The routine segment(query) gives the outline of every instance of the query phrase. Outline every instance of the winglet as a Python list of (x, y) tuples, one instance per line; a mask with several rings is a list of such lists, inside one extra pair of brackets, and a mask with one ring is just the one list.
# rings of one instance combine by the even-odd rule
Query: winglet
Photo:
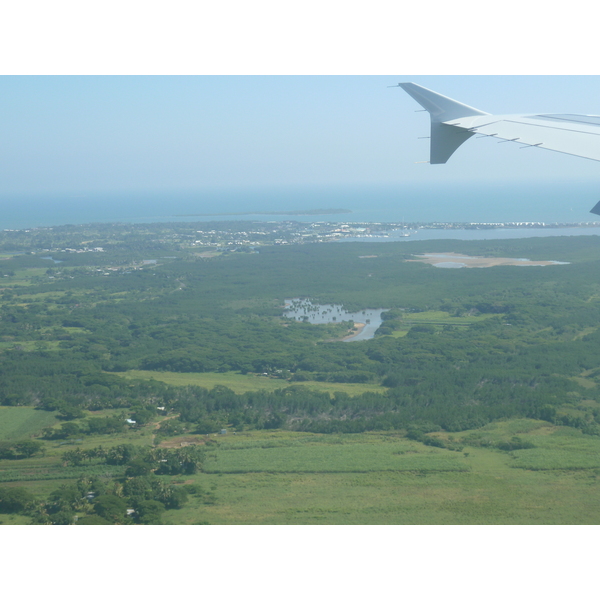
[(444, 164), (459, 146), (472, 136), (472, 132), (445, 124), (445, 122), (463, 117), (489, 114), (454, 100), (413, 83), (398, 83), (399, 87), (403, 89), (425, 109), (429, 112), (431, 120), (430, 164)]
[(468, 116), (485, 115), (489, 114), (432, 91), (428, 89), (413, 83), (399, 83), (398, 85), (403, 89), (425, 109), (430, 113), (432, 122), (444, 122)]

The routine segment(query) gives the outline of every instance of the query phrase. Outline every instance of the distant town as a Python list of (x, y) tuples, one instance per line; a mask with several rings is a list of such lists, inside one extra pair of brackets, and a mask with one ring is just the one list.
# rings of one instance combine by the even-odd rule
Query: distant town
[(52, 254), (56, 260), (56, 253), (103, 253), (108, 245), (114, 249), (116, 244), (124, 249), (128, 246), (149, 249), (158, 245), (165, 249), (182, 251), (199, 250), (204, 253), (231, 251), (252, 252), (262, 246), (287, 245), (388, 238), (392, 240), (414, 237), (419, 240), (419, 231), (432, 230), (563, 229), (587, 229), (600, 227), (600, 222), (561, 223), (531, 222), (466, 222), (462, 223), (440, 222), (427, 223), (423, 222), (364, 223), (319, 221), (306, 223), (292, 220), (278, 221), (226, 221), (159, 223), (104, 223), (32, 228), (19, 230), (5, 229), (0, 233), (0, 251), (16, 252), (27, 250), (33, 254)]
[[(399, 237), (409, 237), (421, 230), (464, 230), (566, 228), (600, 228), (600, 222), (564, 223), (522, 222), (490, 223), (446, 223), (442, 222), (428, 223), (421, 222), (411, 223), (388, 223), (324, 222), (302, 223), (294, 221), (277, 222), (247, 223), (246, 229), (233, 231), (229, 228), (213, 228), (214, 224), (207, 224), (207, 228), (196, 230), (197, 238), (193, 244), (201, 246), (211, 245), (224, 246), (234, 246), (240, 244), (244, 246), (294, 244), (337, 241), (345, 239)], [(239, 227), (240, 223), (235, 224)]]

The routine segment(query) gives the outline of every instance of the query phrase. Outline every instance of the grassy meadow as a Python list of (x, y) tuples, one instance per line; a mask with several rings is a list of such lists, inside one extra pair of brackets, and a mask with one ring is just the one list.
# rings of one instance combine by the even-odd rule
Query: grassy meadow
[[(182, 373), (163, 371), (130, 370), (126, 372), (115, 374), (130, 379), (141, 379), (161, 381), (170, 385), (186, 386), (191, 385), (212, 389), (216, 386), (225, 386), (238, 394), (260, 390), (272, 391), (294, 385), (286, 380), (251, 374), (242, 374), (233, 372), (221, 373)], [(300, 384), (308, 389), (332, 394), (336, 392), (344, 392), (351, 396), (355, 396), (368, 392), (383, 393), (384, 388), (376, 384), (345, 383), (304, 381)]]
[[(600, 440), (575, 434), (574, 430), (521, 420), (499, 423), (495, 430), (466, 432), (454, 437), (466, 438), (469, 434), (482, 435), (490, 442), (510, 439), (514, 430), (534, 426), (532, 431), (520, 436), (540, 444), (539, 448), (506, 452), (484, 447), (465, 445), (461, 452), (429, 447), (400, 437), (395, 432), (336, 436), (256, 432), (234, 436), (219, 436), (219, 443), (203, 473), (189, 478), (214, 492), (217, 501), (212, 505), (189, 504), (179, 511), (169, 511), (165, 516), (165, 523), (261, 524), (597, 524), (600, 519)], [(543, 469), (532, 470), (523, 460), (536, 461), (541, 454), (546, 457)], [(564, 463), (573, 454), (580, 458), (574, 469)]]
[[(190, 441), (202, 444), (210, 439), (203, 471), (193, 475), (163, 476), (175, 485), (196, 483), (211, 496), (210, 502), (195, 495), (181, 508), (163, 513), (163, 524), (589, 524), (600, 523), (600, 439), (572, 429), (530, 419), (515, 419), (491, 423), (479, 429), (450, 434), (444, 432), (430, 433), (455, 450), (431, 446), (406, 438), (400, 431), (333, 435), (277, 430), (257, 430), (206, 436), (188, 436)], [(45, 455), (18, 461), (0, 460), (0, 482), (6, 486), (23, 486), (40, 497), (87, 474), (122, 478), (124, 467), (101, 465), (64, 466), (62, 455), (64, 451), (130, 443), (147, 447), (155, 443), (156, 424), (111, 435), (86, 436), (81, 440), (47, 442)], [(53, 423), (51, 414), (26, 407), (0, 408), (0, 431), (5, 441), (17, 434), (30, 435)], [(498, 450), (498, 444), (516, 439), (533, 447), (508, 451)], [(20, 515), (0, 515), (2, 524), (27, 524), (28, 517)], [(181, 444), (175, 439), (162, 441), (174, 448)]]
[(37, 433), (45, 427), (54, 425), (57, 421), (56, 416), (49, 412), (36, 410), (32, 407), (6, 407), (0, 406), (0, 442), (6, 442), (26, 438), (33, 434)]
[(403, 316), (402, 322), (408, 324), (456, 325), (461, 325), (466, 326), (482, 322), (497, 315), (490, 314), (457, 316), (452, 316), (446, 311), (439, 311), (429, 310), (417, 313), (408, 313)]

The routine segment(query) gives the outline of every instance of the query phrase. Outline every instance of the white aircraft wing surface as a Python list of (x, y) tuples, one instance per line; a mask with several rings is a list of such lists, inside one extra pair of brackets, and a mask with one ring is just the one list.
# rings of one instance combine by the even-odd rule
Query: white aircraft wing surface
[[(473, 135), (478, 134), (528, 146), (533, 146), (590, 159), (600, 161), (600, 116), (568, 114), (496, 115), (489, 114), (451, 99), (413, 83), (400, 83), (399, 85), (431, 114), (431, 135), (430, 164), (444, 164), (459, 146)], [(600, 202), (591, 212), (600, 215)]]
[(563, 114), (542, 114), (538, 115), (508, 115), (480, 117), (467, 117), (445, 122), (447, 126), (457, 127), (479, 134), (543, 148), (594, 160), (600, 161), (600, 116), (575, 115)]

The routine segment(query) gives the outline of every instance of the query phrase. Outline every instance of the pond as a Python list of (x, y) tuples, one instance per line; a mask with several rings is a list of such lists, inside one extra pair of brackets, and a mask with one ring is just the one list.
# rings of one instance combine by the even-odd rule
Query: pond
[(315, 304), (311, 300), (302, 298), (285, 299), (285, 306), (284, 317), (314, 324), (338, 323), (346, 321), (352, 321), (357, 325), (363, 325), (358, 333), (343, 340), (348, 342), (372, 339), (376, 331), (383, 322), (381, 316), (387, 309), (367, 309), (352, 313), (343, 309), (342, 305), (330, 304)]

